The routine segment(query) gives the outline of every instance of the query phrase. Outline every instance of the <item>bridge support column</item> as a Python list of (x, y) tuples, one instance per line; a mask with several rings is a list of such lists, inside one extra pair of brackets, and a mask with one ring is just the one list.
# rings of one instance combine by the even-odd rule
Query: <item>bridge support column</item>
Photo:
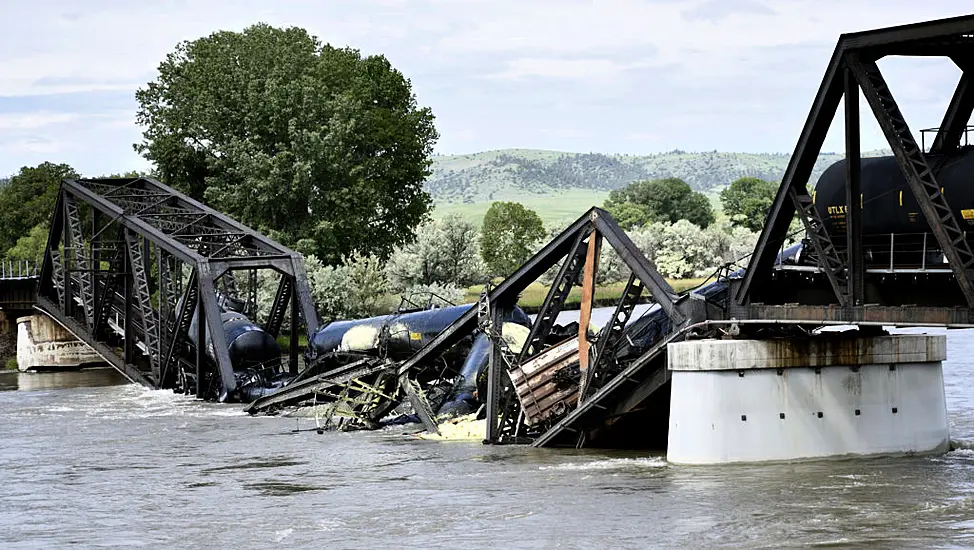
[(938, 453), (948, 450), (949, 437), (942, 368), (946, 355), (946, 335), (891, 335), (876, 337), (856, 337), (834, 333), (801, 339), (754, 340), (703, 340), (669, 344), (668, 357), (672, 380), (667, 459), (677, 464), (708, 464), (740, 462), (780, 461), (837, 456)]
[(72, 370), (87, 366), (104, 366), (107, 362), (90, 347), (45, 315), (39, 313), (18, 318), (17, 355), (18, 368), (22, 371), (35, 370), (52, 370), (65, 369)]

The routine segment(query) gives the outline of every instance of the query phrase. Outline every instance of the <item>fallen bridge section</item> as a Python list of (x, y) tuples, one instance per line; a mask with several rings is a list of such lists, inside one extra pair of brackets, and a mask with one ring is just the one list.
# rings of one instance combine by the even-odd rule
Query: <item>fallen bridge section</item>
[[(374, 389), (371, 394), (379, 404), (366, 413), (360, 409), (352, 415), (377, 426), (384, 415), (406, 401), (429, 432), (437, 432), (439, 423), (465, 411), (479, 411), (486, 424), (485, 443), (533, 443), (540, 446), (600, 446), (627, 430), (627, 422), (635, 416), (655, 415), (665, 427), (668, 398), (664, 353), (666, 344), (693, 333), (686, 328), (707, 316), (707, 297), (679, 296), (606, 212), (595, 207), (566, 228), (519, 269), (495, 287), (487, 286), (477, 306), (457, 311), (457, 318), (410, 356), (394, 363), (399, 385), (390, 391), (388, 384), (377, 387), (375, 377), (389, 358), (389, 346), (382, 344), (383, 327), (396, 325), (396, 316), (336, 324), (328, 341), (342, 341), (338, 328), (364, 323), (376, 326), (375, 362), (361, 361), (331, 367), (302, 381), (295, 381), (255, 402), (248, 410), (258, 412), (302, 404), (341, 401), (340, 389), (356, 383)], [(598, 329), (591, 321), (597, 283), (598, 262), (605, 245), (630, 269), (629, 279), (608, 323)], [(521, 293), (547, 272), (556, 272), (539, 313), (516, 331), (512, 323)], [(572, 290), (580, 287), (583, 296), (579, 323), (560, 326), (557, 321)], [(637, 304), (649, 302), (646, 313), (636, 319), (633, 314)], [(309, 372), (320, 367), (312, 363)]]
[[(282, 353), (275, 340), (287, 318), (292, 332), (288, 354), (290, 371), (297, 372), (299, 354), (297, 332), (302, 323), (309, 332), (317, 323), (302, 259), (298, 254), (149, 177), (128, 179), (65, 179), (60, 186), (38, 283), (37, 307), (89, 346), (132, 380), (154, 388), (169, 388), (208, 399), (237, 400), (245, 380), (272, 378), (281, 367)], [(277, 288), (273, 305), (268, 311), (256, 311), (257, 271), (271, 270)]]

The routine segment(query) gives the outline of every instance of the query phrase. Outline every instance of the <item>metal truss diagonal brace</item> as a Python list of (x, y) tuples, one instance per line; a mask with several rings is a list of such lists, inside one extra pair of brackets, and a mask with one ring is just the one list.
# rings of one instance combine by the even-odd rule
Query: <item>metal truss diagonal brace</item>
[(807, 236), (813, 247), (818, 258), (818, 264), (828, 279), (839, 304), (845, 306), (848, 298), (847, 287), (847, 279), (845, 271), (846, 262), (839, 254), (834, 246), (822, 220), (815, 207), (814, 201), (805, 187), (801, 192), (794, 187), (789, 190), (789, 195), (806, 231)]
[(625, 328), (643, 291), (643, 283), (636, 278), (635, 274), (631, 274), (620, 299), (609, 322), (601, 329), (596, 338), (594, 348), (594, 355), (579, 394), (579, 401), (583, 402), (592, 390), (592, 382), (597, 372), (608, 362), (609, 350), (614, 349), (622, 337)]
[[(81, 226), (80, 214), (76, 200), (70, 195), (65, 195), (65, 201), (66, 227), (70, 236), (65, 244), (65, 251), (71, 249), (78, 276), (79, 291), (84, 317), (89, 329), (93, 329), (94, 319), (94, 292), (92, 280), (91, 264), (89, 260)], [(69, 270), (68, 279), (72, 278)]]
[(188, 338), (193, 314), (198, 302), (198, 294), (199, 290), (197, 270), (193, 269), (186, 284), (184, 293), (178, 304), (172, 331), (169, 340), (168, 351), (162, 363), (159, 384), (164, 388), (173, 386), (172, 377), (176, 374), (173, 370), (178, 363), (178, 355), (184, 341)]
[(125, 237), (131, 271), (139, 307), (142, 317), (143, 338), (154, 376), (158, 380), (160, 372), (161, 355), (157, 313), (152, 304), (148, 276), (145, 267), (147, 251), (144, 249), (142, 240), (132, 232), (126, 230)]
[[(275, 298), (268, 316), (264, 330), (269, 334), (274, 337), (278, 336), (282, 327), (287, 309), (290, 302), (293, 289), (293, 281), (291, 277), (287, 275), (282, 275)], [(293, 333), (296, 327), (291, 327)]]
[(847, 53), (845, 59), (846, 64), (855, 76), (863, 93), (887, 139), (909, 186), (916, 198), (920, 208), (946, 257), (969, 307), (974, 309), (974, 284), (971, 280), (971, 270), (974, 265), (974, 257), (966, 238), (947, 202), (933, 173), (912, 134), (876, 63), (861, 59), (854, 53)]
[[(296, 294), (305, 323), (306, 334), (309, 339), (318, 327), (318, 318), (311, 292), (303, 259), (299, 256), (292, 258), (291, 263), (292, 271), (294, 275), (294, 283)], [(297, 329), (292, 327), (292, 333), (296, 334)]]
[(974, 85), (971, 81), (971, 72), (967, 70), (967, 65), (962, 65), (963, 72), (961, 76), (930, 150), (930, 154), (938, 154), (954, 150), (959, 147), (964, 130), (974, 112)]
[(596, 211), (593, 215), (596, 228), (640, 281), (647, 287), (655, 300), (667, 314), (675, 326), (680, 326), (687, 320), (687, 316), (681, 311), (676, 302), (678, 296), (672, 288), (660, 274), (653, 263), (647, 259), (606, 211)]
[(808, 196), (807, 184), (843, 94), (842, 79), (838, 77), (841, 63), (842, 48), (838, 45), (833, 54), (784, 175), (745, 273), (744, 278), (734, 299), (739, 304), (749, 303), (755, 295), (759, 295), (761, 286), (770, 276), (776, 254), (785, 239), (797, 205), (790, 191), (794, 188), (797, 196)]
[(584, 263), (587, 248), (584, 242), (585, 238), (592, 234), (592, 226), (587, 226), (577, 234), (573, 247), (565, 259), (548, 292), (541, 308), (537, 315), (525, 344), (521, 349), (518, 360), (522, 361), (526, 358), (541, 351), (544, 343), (551, 331), (557, 317), (562, 310), (570, 292), (577, 282)]

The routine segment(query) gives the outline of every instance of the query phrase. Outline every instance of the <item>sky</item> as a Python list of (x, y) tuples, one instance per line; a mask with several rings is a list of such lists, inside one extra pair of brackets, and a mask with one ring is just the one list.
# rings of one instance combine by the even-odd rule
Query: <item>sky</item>
[[(431, 107), (439, 134), (437, 154), (457, 154), (512, 147), (583, 152), (649, 154), (674, 150), (791, 153), (837, 39), (842, 33), (971, 13), (971, 0), (585, 0), (162, 0), (135, 2), (128, 0), (6, 0), (0, 25), (0, 177), (45, 161), (69, 163), (87, 177), (150, 167), (132, 148), (142, 137), (135, 120), (135, 91), (155, 78), (157, 66), (179, 41), (196, 39), (218, 30), (241, 30), (254, 23), (303, 27), (327, 44), (357, 48), (365, 54), (382, 54), (411, 80), (419, 105)], [(879, 63), (913, 131), (938, 125), (960, 73), (948, 60), (890, 59)], [(865, 121), (862, 138), (864, 151), (886, 146), (875, 122)], [(837, 124), (826, 142), (825, 151), (841, 151), (844, 138)]]

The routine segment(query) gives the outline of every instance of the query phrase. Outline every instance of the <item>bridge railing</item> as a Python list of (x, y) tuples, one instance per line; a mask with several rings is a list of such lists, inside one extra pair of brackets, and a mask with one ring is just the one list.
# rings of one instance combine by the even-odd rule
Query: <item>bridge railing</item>
[(17, 279), (38, 277), (40, 267), (38, 263), (27, 260), (0, 260), (0, 280), (9, 279)]

